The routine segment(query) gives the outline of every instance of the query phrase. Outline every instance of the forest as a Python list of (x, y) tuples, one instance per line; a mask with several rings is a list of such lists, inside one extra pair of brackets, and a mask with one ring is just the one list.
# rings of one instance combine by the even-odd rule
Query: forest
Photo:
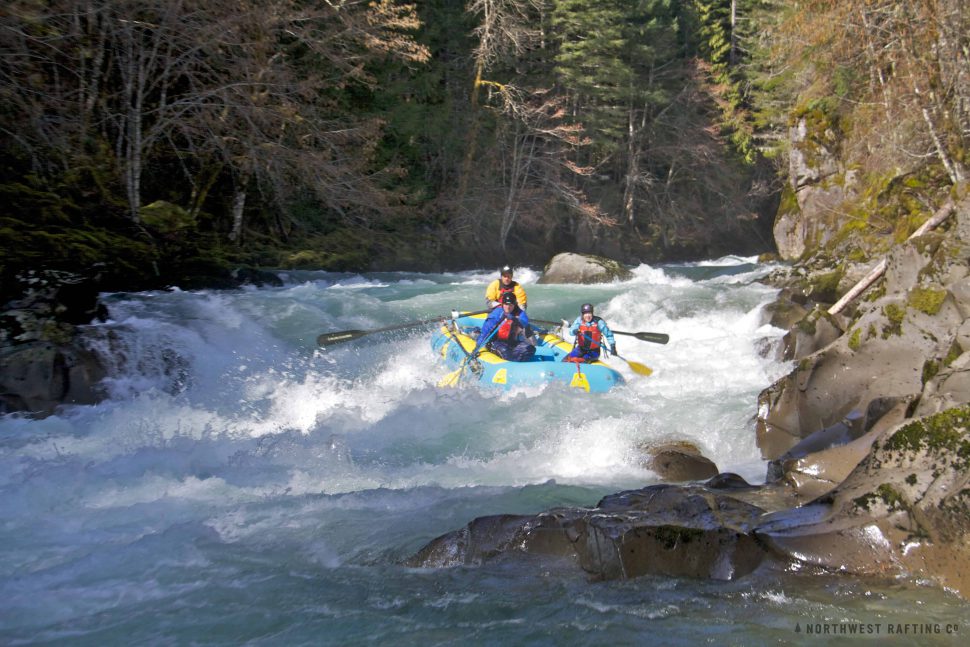
[(0, 15), (0, 135), (5, 153), (0, 168), (0, 274), (5, 286), (29, 268), (99, 272), (107, 289), (207, 285), (236, 267), (347, 270), (487, 267), (504, 263), (540, 265), (558, 251), (596, 252), (631, 264), (772, 251), (775, 214), (789, 203), (791, 132), (795, 123), (809, 124), (809, 140), (842, 159), (878, 193), (903, 176), (945, 188), (965, 181), (970, 130), (970, 23), (962, 0), (891, 1), (887, 0), (420, 0), (235, 0), (13, 0)]

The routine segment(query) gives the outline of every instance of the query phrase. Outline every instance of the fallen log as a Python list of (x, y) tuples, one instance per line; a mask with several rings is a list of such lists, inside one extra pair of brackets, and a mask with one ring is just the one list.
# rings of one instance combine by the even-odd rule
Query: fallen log
[[(828, 314), (833, 315), (837, 314), (848, 304), (874, 283), (886, 271), (887, 261), (885, 257), (862, 279), (849, 290), (832, 306), (827, 310)], [(911, 240), (920, 236), (933, 229), (946, 220), (954, 210), (954, 203), (949, 199), (935, 212), (933, 216), (917, 229), (907, 240)]]

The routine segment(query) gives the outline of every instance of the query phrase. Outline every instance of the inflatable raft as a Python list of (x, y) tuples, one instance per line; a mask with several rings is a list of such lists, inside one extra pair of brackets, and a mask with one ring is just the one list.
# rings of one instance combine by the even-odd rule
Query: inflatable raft
[(508, 389), (515, 387), (555, 382), (560, 383), (589, 392), (605, 392), (624, 381), (622, 374), (603, 362), (581, 363), (564, 362), (563, 358), (571, 351), (573, 345), (556, 335), (548, 332), (537, 332), (536, 352), (531, 360), (524, 362), (508, 361), (487, 350), (482, 350), (474, 360), (469, 359), (485, 319), (485, 314), (461, 316), (441, 326), (432, 336), (431, 343), (433, 350), (443, 357), (447, 365), (454, 371), (461, 371), (460, 378), (454, 374), (451, 381), (463, 383), (476, 382), (486, 386)]

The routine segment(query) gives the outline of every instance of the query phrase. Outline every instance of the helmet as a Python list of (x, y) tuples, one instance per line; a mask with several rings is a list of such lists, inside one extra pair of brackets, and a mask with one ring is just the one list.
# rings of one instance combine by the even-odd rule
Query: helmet
[(589, 313), (593, 313), (594, 309), (593, 310), (593, 305), (589, 303), (586, 303), (581, 306), (581, 312), (582, 314)]
[(501, 269), (500, 271), (500, 275), (506, 275), (506, 274), (511, 276), (513, 273), (512, 267), (508, 265), (504, 265)]
[(504, 292), (501, 297), (501, 304), (503, 305), (508, 304), (517, 305), (517, 300), (515, 294), (512, 292)]

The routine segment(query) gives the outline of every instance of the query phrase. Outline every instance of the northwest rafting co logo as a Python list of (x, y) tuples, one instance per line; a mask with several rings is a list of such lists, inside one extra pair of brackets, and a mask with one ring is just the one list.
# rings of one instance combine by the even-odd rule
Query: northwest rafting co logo
[(846, 622), (836, 623), (810, 622), (805, 624), (797, 623), (794, 629), (795, 633), (810, 635), (833, 636), (868, 635), (891, 635), (910, 636), (933, 635), (951, 635), (959, 633), (959, 624), (953, 623), (857, 623)]

